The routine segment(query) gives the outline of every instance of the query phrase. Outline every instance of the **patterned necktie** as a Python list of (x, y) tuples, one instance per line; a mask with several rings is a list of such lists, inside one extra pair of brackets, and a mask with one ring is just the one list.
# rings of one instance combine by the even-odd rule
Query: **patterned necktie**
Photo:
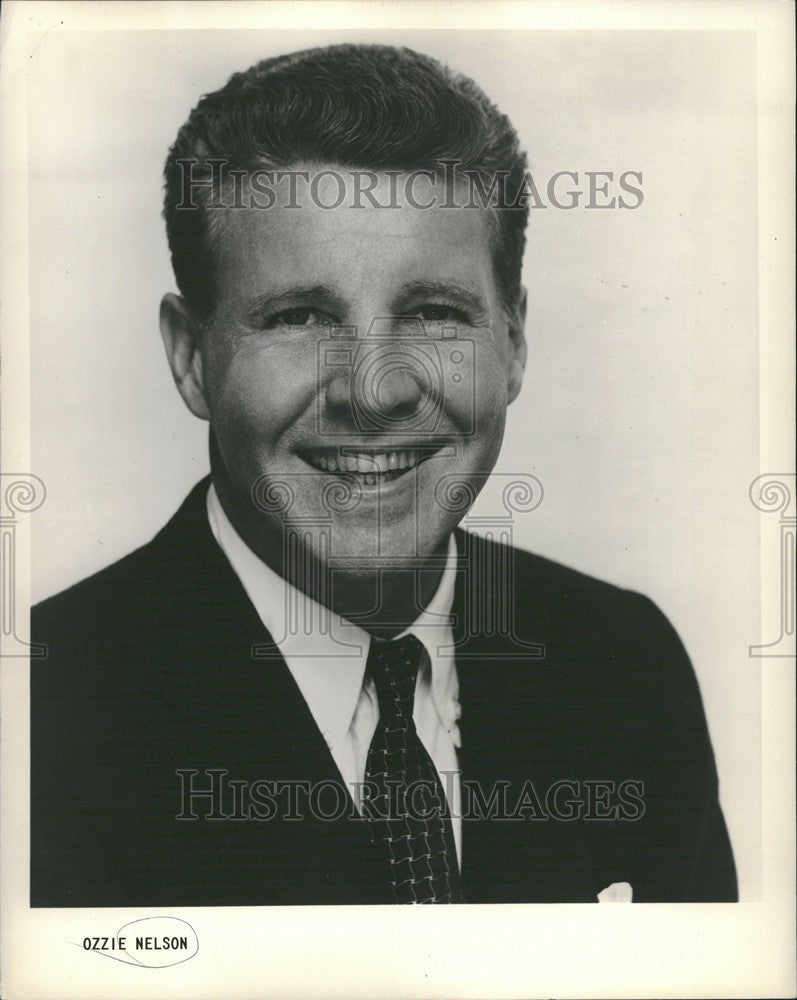
[(375, 682), (380, 716), (369, 750), (366, 765), (363, 812), (368, 821), (372, 842), (383, 852), (396, 903), (449, 903), (462, 901), (459, 872), (451, 822), (444, 790), (435, 766), (417, 734), (413, 717), (415, 686), (423, 645), (411, 634), (395, 641), (371, 639), (366, 670)]

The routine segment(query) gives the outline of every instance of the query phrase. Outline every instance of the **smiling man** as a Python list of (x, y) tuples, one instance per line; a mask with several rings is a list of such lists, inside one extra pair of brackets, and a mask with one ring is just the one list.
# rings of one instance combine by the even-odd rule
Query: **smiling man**
[(341, 45), (264, 61), (202, 99), (179, 134), (166, 163), (165, 217), (179, 293), (164, 296), (160, 328), (175, 383), (190, 412), (209, 423), (211, 477), (197, 485), (170, 523), (144, 548), (33, 610), (33, 635), (50, 653), (32, 672), (32, 905), (182, 905), (735, 899), (736, 882), (699, 691), (687, 656), (668, 622), (647, 599), (457, 529), (498, 458), (508, 406), (520, 391), (526, 357), (521, 269), (527, 211), (522, 195), (526, 162), (512, 127), (474, 83), (407, 49)]

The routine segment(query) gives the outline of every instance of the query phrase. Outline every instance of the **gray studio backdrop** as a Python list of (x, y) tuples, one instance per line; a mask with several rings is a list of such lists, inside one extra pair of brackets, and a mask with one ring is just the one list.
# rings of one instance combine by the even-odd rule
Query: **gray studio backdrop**
[[(146, 541), (171, 515), (190, 486), (207, 471), (206, 428), (187, 413), (173, 386), (158, 336), (158, 300), (174, 286), (160, 212), (162, 164), (168, 147), (199, 96), (260, 58), (318, 44), (356, 40), (408, 45), (442, 59), (476, 79), (517, 126), (545, 202), (547, 180), (559, 170), (579, 172), (579, 184), (559, 182), (560, 201), (570, 189), (587, 190), (586, 171), (603, 171), (620, 172), (642, 171), (644, 202), (637, 210), (585, 209), (533, 209), (526, 261), (529, 358), (524, 391), (512, 408), (499, 471), (534, 474), (545, 489), (542, 505), (512, 523), (515, 543), (610, 581), (646, 592), (669, 614), (694, 660), (706, 704), (721, 777), (721, 793), (739, 866), (742, 898), (755, 898), (759, 884), (759, 679), (762, 661), (747, 656), (759, 636), (758, 517), (747, 496), (758, 465), (755, 47), (749, 35), (723, 32), (471, 32), (453, 30), (434, 32), (122, 32), (49, 34), (32, 55), (28, 80), (29, 123), (32, 470), (46, 482), (47, 499), (34, 521), (33, 600), (54, 593)], [(495, 492), (481, 499), (475, 512), (492, 516)]]

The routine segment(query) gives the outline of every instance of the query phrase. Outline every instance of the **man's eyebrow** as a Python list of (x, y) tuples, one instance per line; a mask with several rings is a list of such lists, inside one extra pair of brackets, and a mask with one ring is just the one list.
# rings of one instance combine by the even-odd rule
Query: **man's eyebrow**
[[(343, 300), (329, 286), (321, 284), (298, 284), (293, 286), (268, 289), (248, 301), (244, 313), (244, 320), (249, 327), (257, 330), (268, 317), (284, 309), (295, 308), (300, 304), (329, 310), (340, 315), (344, 312)], [(420, 280), (407, 283), (401, 289), (394, 302), (394, 312), (396, 316), (403, 313), (407, 300), (428, 297), (450, 299), (468, 309), (478, 317), (487, 317), (489, 313), (488, 306), (482, 297), (467, 287), (455, 281), (441, 281)]]
[(482, 297), (467, 287), (454, 281), (428, 281), (424, 280), (410, 282), (401, 288), (400, 298), (405, 299), (429, 296), (455, 299), (475, 313), (487, 315), (488, 311), (488, 305)]
[(341, 298), (326, 285), (303, 285), (299, 284), (278, 289), (270, 289), (249, 300), (244, 311), (244, 320), (250, 327), (257, 328), (269, 316), (284, 309), (295, 308), (300, 304), (335, 310), (340, 310), (342, 306)]

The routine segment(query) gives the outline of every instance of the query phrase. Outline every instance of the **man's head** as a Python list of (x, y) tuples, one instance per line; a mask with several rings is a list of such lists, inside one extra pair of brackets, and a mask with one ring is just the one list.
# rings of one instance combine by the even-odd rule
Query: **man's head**
[[(412, 51), (378, 46), (343, 45), (265, 60), (202, 99), (181, 130), (166, 162), (165, 216), (175, 274), (182, 297), (165, 296), (161, 315), (164, 340), (178, 387), (191, 411), (210, 422), (214, 480), (228, 514), (251, 546), (272, 564), (287, 521), (294, 527), (331, 518), (331, 551), (312, 553), (323, 562), (388, 557), (407, 564), (438, 550), (465, 510), (450, 499), (458, 481), (476, 491), (498, 457), (507, 405), (519, 390), (525, 356), (523, 325), (525, 303), (520, 278), (527, 208), (500, 209), (474, 199), (474, 191), (519, 190), (527, 166), (512, 127), (473, 82)], [(344, 485), (352, 495), (340, 502)]]
[[(212, 312), (217, 291), (215, 278), (216, 246), (213, 237), (219, 211), (204, 212), (201, 206), (213, 200), (210, 192), (197, 186), (194, 200), (201, 210), (176, 209), (184, 202), (184, 187), (189, 163), (195, 182), (213, 177), (212, 160), (223, 161), (226, 171), (288, 168), (299, 163), (331, 163), (370, 170), (441, 171), (441, 164), (455, 162), (461, 175), (472, 170), (488, 182), (505, 173), (507, 189), (517, 191), (525, 175), (526, 160), (513, 127), (472, 80), (450, 71), (432, 58), (404, 48), (350, 44), (313, 49), (265, 60), (246, 71), (234, 74), (224, 88), (203, 97), (179, 132), (166, 163), (164, 213), (175, 275), (180, 291), (197, 319), (206, 319)], [(518, 300), (528, 209), (521, 207), (495, 213), (492, 243), (496, 281), (505, 307), (512, 309)]]

